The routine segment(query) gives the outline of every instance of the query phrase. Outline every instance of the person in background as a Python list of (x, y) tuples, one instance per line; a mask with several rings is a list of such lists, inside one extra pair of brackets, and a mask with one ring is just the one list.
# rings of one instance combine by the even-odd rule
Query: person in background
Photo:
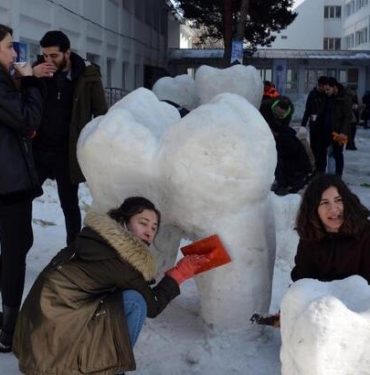
[(264, 91), (262, 100), (268, 99), (275, 98), (279, 97), (280, 95), (275, 86), (275, 84), (274, 84), (270, 81), (265, 80), (263, 83), (264, 83)]
[(323, 121), (323, 112), (324, 114), (326, 96), (324, 90), (324, 86), (327, 82), (327, 77), (323, 76), (320, 76), (315, 87), (310, 92), (307, 97), (305, 109), (301, 124), (302, 129), (307, 127), (309, 123), (309, 132), (310, 146), (315, 159), (315, 170), (323, 172), (325, 168), (322, 164), (322, 157), (320, 157), (320, 152), (322, 139)]
[(370, 90), (366, 90), (366, 91), (362, 99), (363, 105), (363, 109), (362, 116), (364, 121), (364, 125), (363, 128), (366, 129), (370, 128)]
[(359, 97), (358, 99), (357, 91), (356, 89), (352, 87), (348, 87), (348, 94), (351, 100), (352, 106), (352, 116), (350, 134), (347, 145), (346, 146), (346, 150), (357, 150), (357, 148), (355, 144), (355, 138), (357, 130), (357, 126), (359, 122), (360, 116), (360, 111), (361, 105)]
[(291, 273), (291, 277), (293, 281), (305, 278), (310, 278), (325, 281), (339, 280), (354, 275), (358, 275), (370, 282), (370, 224), (368, 218), (370, 212), (350, 190), (340, 177), (335, 175), (321, 175), (311, 181), (305, 190), (296, 221), (296, 226), (299, 237), (299, 242), (294, 267)]
[(95, 212), (87, 213), (84, 227), (74, 243), (61, 251), (40, 274), (31, 289), (22, 307), (14, 336), (13, 352), (18, 357), (20, 370), (25, 374), (112, 374), (135, 369), (133, 349), (146, 317), (155, 318), (180, 292), (179, 285), (186, 280), (193, 277), (196, 270), (209, 261), (202, 255), (190, 255), (183, 258), (172, 268), (167, 271), (163, 279), (153, 287), (156, 270), (155, 262), (148, 248), (153, 241), (159, 229), (161, 217), (153, 203), (143, 197), (130, 197), (125, 200), (120, 207), (110, 210), (107, 214)]
[(329, 77), (324, 86), (326, 96), (325, 108), (323, 122), (323, 128), (322, 141), (320, 146), (319, 163), (321, 167), (320, 172), (325, 173), (326, 169), (328, 153), (333, 155), (335, 162), (335, 174), (342, 176), (344, 167), (343, 147), (348, 141), (352, 118), (352, 103), (350, 98), (345, 91), (343, 86), (333, 77)]
[(284, 195), (297, 192), (304, 187), (312, 173), (312, 170), (308, 155), (303, 145), (296, 135), (296, 131), (289, 126), (294, 110), (294, 106), (288, 97), (281, 96), (277, 98), (263, 101), (260, 110), (262, 115), (268, 124), (275, 138), (277, 153), (277, 164), (275, 172), (275, 182), (272, 189), (277, 195)]
[(47, 88), (47, 95), (45, 103), (45, 108), (39, 130), (33, 142), (34, 156), (36, 167), (41, 185), (48, 178), (55, 178), (57, 185), (60, 203), (64, 214), (67, 236), (66, 243), (71, 244), (81, 229), (81, 216), (78, 199), (78, 191), (79, 183), (85, 181), (77, 161), (76, 148), (78, 137), (85, 125), (94, 117), (105, 114), (108, 108), (100, 73), (98, 68), (75, 53), (71, 51), (69, 38), (62, 31), (48, 31), (40, 41), (43, 55), (42, 61), (33, 67), (34, 75), (42, 78)]
[[(33, 243), (32, 218), (32, 201), (36, 196), (41, 194), (41, 188), (32, 188), (20, 191), (16, 190), (20, 183), (19, 176), (15, 177), (10, 169), (18, 167), (13, 161), (14, 155), (4, 155), (4, 146), (1, 152), (0, 165), (1, 181), (5, 181), (10, 186), (14, 186), (14, 191), (0, 194), (0, 243), (1, 247), (0, 268), (0, 287), (2, 299), (2, 312), (0, 316), (0, 352), (9, 352), (11, 348), (12, 338), (15, 325), (22, 299), (25, 279), (26, 265), (26, 256)], [(41, 120), (43, 105), (43, 91), (41, 83), (38, 79), (32, 76), (32, 69), (29, 63), (22, 65), (12, 64), (17, 55), (13, 48), (12, 29), (4, 25), (0, 25), (0, 136), (8, 140), (11, 133), (16, 139), (25, 138), (30, 139), (35, 133)], [(13, 68), (17, 77), (18, 85), (16, 85), (10, 73)], [(1, 185), (1, 191), (5, 191)], [(22, 153), (20, 147), (18, 152)]]

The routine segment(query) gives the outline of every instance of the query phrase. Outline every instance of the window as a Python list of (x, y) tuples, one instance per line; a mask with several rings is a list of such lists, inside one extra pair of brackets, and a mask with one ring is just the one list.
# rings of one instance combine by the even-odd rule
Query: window
[(366, 27), (356, 32), (355, 40), (356, 46), (362, 44), (367, 43), (368, 39), (368, 28)]
[(324, 50), (340, 50), (341, 48), (341, 39), (339, 38), (324, 38), (323, 47)]
[(122, 65), (122, 88), (125, 89), (126, 89), (127, 81), (127, 76), (128, 68), (129, 64), (127, 62), (123, 62)]
[(325, 6), (324, 9), (324, 18), (327, 19), (340, 19), (341, 17), (341, 6)]
[(293, 68), (288, 68), (286, 74), (286, 88), (287, 92), (296, 90), (298, 85), (298, 73), (297, 69)]
[(338, 73), (338, 81), (344, 85), (347, 86), (347, 85), (354, 86), (358, 86), (359, 73), (357, 68), (351, 68), (349, 69), (340, 69)]
[(305, 80), (304, 84), (305, 86), (305, 91), (306, 93), (310, 91), (311, 89), (317, 85), (317, 81), (320, 76), (326, 76), (326, 71), (322, 69), (318, 68), (311, 68), (305, 70)]
[(263, 69), (259, 69), (259, 71), (262, 81), (268, 80), (266, 81), (272, 81), (272, 69), (270, 68), (267, 68)]

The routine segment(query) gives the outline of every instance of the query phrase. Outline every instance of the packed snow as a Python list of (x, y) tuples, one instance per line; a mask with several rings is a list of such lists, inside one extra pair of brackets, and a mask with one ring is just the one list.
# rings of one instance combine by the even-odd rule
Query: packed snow
[[(175, 108), (160, 101), (147, 90), (141, 89), (112, 108), (107, 115), (90, 123), (80, 140), (80, 159), (90, 185), (82, 184), (80, 190), (80, 206), (84, 214), (92, 204), (103, 210), (118, 205), (126, 194), (142, 193), (157, 203), (166, 218), (163, 230), (152, 250), (162, 271), (176, 260), (178, 246), (208, 234), (219, 233), (233, 259), (232, 263), (181, 284), (181, 293), (158, 318), (146, 322), (135, 349), (138, 375), (174, 375), (181, 374), (208, 375), (238, 374), (269, 375), (369, 375), (370, 371), (367, 356), (369, 345), (368, 323), (369, 287), (359, 276), (331, 283), (322, 283), (312, 280), (302, 280), (292, 285), (290, 275), (298, 241), (293, 222), (301, 199), (298, 193), (279, 198), (269, 191), (276, 156), (267, 127), (252, 104), (233, 93), (215, 95), (181, 119)], [(44, 187), (44, 196), (35, 199), (33, 221), (35, 240), (28, 256), (25, 296), (40, 271), (65, 244), (64, 218), (59, 205), (54, 181), (48, 181)], [(345, 151), (344, 179), (366, 206), (370, 207), (370, 173), (368, 168), (370, 132), (359, 127), (356, 142), (358, 151)], [(261, 327), (248, 323), (253, 309), (268, 310), (272, 286), (270, 312), (282, 311), (282, 328)], [(1, 375), (20, 375), (15, 357), (11, 354), (0, 354)], [(218, 185), (222, 179), (229, 180), (224, 196)], [(296, 102), (296, 121), (303, 112), (303, 104)], [(273, 275), (272, 268), (276, 235), (276, 255)], [(126, 178), (120, 173), (120, 169), (126, 169)], [(232, 145), (225, 154), (224, 145)], [(244, 146), (239, 148), (236, 139)], [(225, 121), (229, 115), (232, 121)], [(100, 147), (102, 141), (106, 147)]]

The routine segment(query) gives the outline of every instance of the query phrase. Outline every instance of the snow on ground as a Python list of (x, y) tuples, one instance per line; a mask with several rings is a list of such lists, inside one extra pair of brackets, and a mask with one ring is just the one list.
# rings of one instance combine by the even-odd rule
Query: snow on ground
[[(183, 374), (206, 375), (241, 374), (266, 375), (280, 375), (280, 330), (267, 327), (261, 331), (258, 326), (254, 334), (247, 331), (249, 316), (245, 315), (245, 325), (235, 332), (229, 332), (223, 335), (213, 336), (212, 332), (204, 333), (199, 311), (200, 305), (195, 283), (191, 280), (182, 285), (182, 294), (156, 319), (147, 321), (135, 349), (138, 370), (131, 374), (144, 375), (178, 375)], [(65, 234), (63, 214), (60, 210), (54, 182), (48, 182), (45, 186), (45, 194), (35, 201), (33, 221), (35, 240), (28, 257), (27, 275), (25, 293), (26, 294), (36, 276), (56, 252), (64, 246)], [(356, 143), (359, 151), (345, 151), (345, 169), (343, 178), (366, 206), (370, 207), (370, 132), (361, 128), (358, 131)], [(281, 300), (290, 284), (290, 272), (297, 239), (291, 224), (291, 228), (277, 228), (278, 232), (277, 239), (278, 245), (273, 284), (273, 296), (270, 311), (274, 312), (279, 309)], [(6, 375), (19, 375), (16, 360), (12, 354), (0, 354), (0, 373)], [(82, 185), (80, 192), (80, 201), (83, 212), (92, 203), (87, 186)], [(297, 196), (278, 198), (287, 200), (287, 204), (296, 207)], [(282, 210), (283, 214), (292, 217), (292, 212)]]

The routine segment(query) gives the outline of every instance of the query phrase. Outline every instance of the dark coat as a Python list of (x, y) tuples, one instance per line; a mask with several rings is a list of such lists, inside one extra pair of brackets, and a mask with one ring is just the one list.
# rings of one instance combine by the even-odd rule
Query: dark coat
[(147, 304), (148, 317), (155, 317), (180, 293), (178, 284), (171, 278), (166, 276), (153, 289), (149, 286), (155, 275), (155, 263), (146, 245), (105, 214), (89, 213), (85, 221), (87, 226), (82, 231), (74, 244), (61, 251), (37, 278), (21, 309), (14, 336), (13, 351), (19, 360), (19, 368), (23, 373), (31, 375), (71, 375), (82, 374), (107, 375), (135, 369), (135, 363), (125, 318), (122, 297), (122, 290), (133, 289), (142, 294)]
[(300, 240), (295, 260), (295, 266), (290, 274), (293, 281), (305, 278), (310, 278), (325, 281), (340, 280), (353, 275), (358, 275), (366, 279), (370, 284), (370, 224), (362, 235), (357, 237), (353, 236), (347, 236), (337, 233), (328, 234), (326, 238), (318, 242), (309, 242)]
[(351, 126), (352, 118), (352, 103), (351, 99), (340, 84), (338, 94), (335, 98), (334, 106), (333, 110), (332, 117), (331, 131), (344, 134), (348, 136), (350, 135)]
[[(21, 77), (19, 81), (20, 86), (19, 90), (9, 74), (0, 69), (0, 127), (5, 127), (9, 129), (19, 136), (27, 138), (31, 137), (38, 127), (41, 119), (43, 107), (43, 86), (41, 82), (38, 78), (31, 76)], [(41, 193), (41, 188), (40, 191), (29, 191), (15, 194), (10, 197), (0, 197), (0, 201), (4, 203), (9, 201), (13, 202), (31, 198)], [(0, 163), (12, 164), (12, 159), (3, 157)], [(2, 169), (0, 164), (0, 171)]]
[(276, 145), (278, 159), (276, 177), (279, 183), (281, 183), (279, 176), (281, 172), (282, 177), (286, 184), (295, 187), (300, 186), (307, 177), (312, 171), (312, 169), (308, 155), (301, 141), (296, 137), (296, 131), (288, 126), (281, 126), (274, 134)]
[[(306, 103), (305, 110), (303, 117), (302, 116), (301, 126), (306, 126), (308, 121), (310, 126), (310, 132), (320, 131), (320, 127), (322, 126), (323, 117), (323, 113), (325, 108), (325, 102), (326, 94), (318, 91), (316, 87), (308, 94)], [(312, 114), (317, 116), (315, 120), (312, 118)]]
[[(80, 169), (77, 159), (77, 142), (80, 134), (85, 125), (95, 117), (105, 114), (109, 108), (106, 100), (105, 91), (102, 83), (100, 71), (96, 65), (84, 60), (78, 55), (72, 52), (71, 55), (71, 77), (73, 84), (73, 98), (71, 98), (72, 106), (72, 110), (70, 123), (65, 125), (69, 128), (69, 143), (68, 141), (69, 152), (70, 179), (73, 184), (86, 181)], [(58, 94), (51, 86), (52, 79), (48, 78), (42, 78), (48, 88), (51, 95)], [(47, 139), (41, 139), (42, 135), (42, 129), (40, 129), (40, 133), (35, 140), (35, 146), (39, 148), (38, 144), (47, 143)], [(53, 111), (48, 105), (48, 99), (46, 99), (46, 110)], [(46, 124), (42, 122), (41, 127), (47, 127), (51, 124)]]

